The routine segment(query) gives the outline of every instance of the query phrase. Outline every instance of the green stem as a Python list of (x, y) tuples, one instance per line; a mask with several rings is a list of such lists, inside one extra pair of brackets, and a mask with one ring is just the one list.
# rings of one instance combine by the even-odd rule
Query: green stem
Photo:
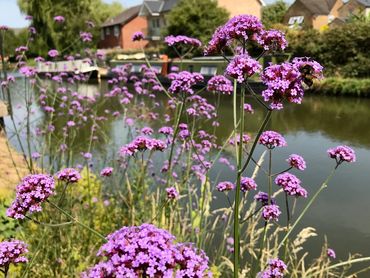
[(328, 183), (331, 179), (334, 174), (335, 170), (334, 168), (333, 170), (318, 190), (313, 196), (306, 206), (297, 219), (286, 234), (278, 246), (278, 250), (282, 247), (284, 243), (288, 238), (291, 233), (298, 224), (305, 214), (310, 207), (316, 199), (321, 192), (328, 186)]

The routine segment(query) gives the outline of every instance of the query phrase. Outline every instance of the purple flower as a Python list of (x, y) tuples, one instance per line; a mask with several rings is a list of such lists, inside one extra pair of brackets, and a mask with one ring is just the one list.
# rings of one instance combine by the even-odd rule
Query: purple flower
[(234, 57), (233, 59), (228, 65), (225, 72), (228, 75), (236, 79), (239, 83), (243, 83), (247, 78), (255, 74), (260, 72), (262, 68), (261, 64), (259, 62), (252, 58), (247, 54), (242, 54)]
[[(238, 134), (237, 133), (234, 137), (229, 140), (229, 144), (233, 145), (234, 146), (236, 141), (237, 146), (238, 145), (240, 144), (240, 135)], [(249, 135), (245, 134), (244, 133), (242, 137), (243, 143), (243, 144), (247, 144), (251, 139), (251, 137)]]
[(347, 162), (351, 163), (356, 161), (356, 156), (354, 150), (349, 147), (344, 145), (345, 146), (338, 146), (334, 148), (329, 149), (327, 152), (330, 158), (336, 159), (337, 165), (339, 165), (343, 162)]
[(142, 136), (139, 136), (130, 143), (124, 146), (122, 146), (119, 152), (121, 156), (132, 156), (136, 154), (136, 153), (140, 151), (141, 152), (146, 150), (157, 151), (163, 151), (167, 146), (163, 141), (151, 138), (147, 138)]
[(55, 22), (59, 23), (63, 23), (65, 20), (66, 19), (62, 16), (58, 15), (59, 16), (56, 16), (53, 18)]
[(265, 146), (270, 149), (272, 149), (276, 147), (280, 147), (287, 146), (287, 144), (283, 136), (280, 134), (274, 131), (266, 131), (262, 133), (259, 139), (259, 143)]
[(301, 196), (306, 198), (307, 196), (307, 191), (303, 188), (301, 186), (301, 181), (294, 175), (286, 172), (286, 173), (281, 174), (276, 177), (275, 182), (278, 186), (281, 186), (286, 193), (291, 196), (295, 196), (297, 197)]
[(140, 41), (144, 39), (144, 35), (143, 32), (137, 31), (139, 32), (135, 32), (132, 37), (132, 41)]
[(182, 243), (175, 244), (175, 237), (166, 231), (149, 224), (144, 224), (140, 226), (124, 227), (117, 231), (111, 234), (107, 238), (108, 242), (101, 247), (97, 255), (103, 259), (86, 272), (82, 274), (82, 278), (93, 277), (138, 277), (142, 275), (150, 277), (204, 277), (209, 273), (208, 262), (208, 258), (202, 250), (198, 250), (190, 244)]
[(261, 76), (262, 81), (268, 87), (261, 93), (265, 101), (271, 102), (270, 107), (273, 109), (278, 109), (278, 110), (283, 108), (283, 101), (285, 100), (291, 103), (299, 104), (302, 102), (304, 91), (301, 80), (301, 74), (297, 67), (291, 63), (283, 63), (279, 65), (271, 65), (265, 69)]
[(257, 278), (282, 278), (284, 277), (284, 273), (287, 269), (287, 267), (285, 263), (282, 260), (278, 259), (270, 259), (268, 263), (268, 266), (266, 270), (260, 273), (258, 273)]
[(81, 38), (83, 42), (91, 42), (93, 38), (93, 35), (89, 32), (80, 32), (80, 38)]
[(150, 135), (154, 132), (152, 128), (148, 127), (145, 127), (141, 129), (141, 133), (145, 135)]
[(245, 103), (244, 106), (244, 111), (249, 112), (247, 113), (253, 114), (254, 113), (254, 109), (252, 108), (251, 104)]
[(8, 209), (7, 212), (7, 216), (12, 218), (19, 219), (23, 219), (28, 211), (32, 213), (37, 211), (38, 212), (42, 210), (41, 204), (50, 196), (54, 194), (54, 190), (55, 186), (53, 177), (48, 175), (40, 174), (36, 174), (32, 175), (29, 175), (22, 179), (21, 183), (17, 185), (16, 192), (16, 198)]
[(27, 252), (28, 254), (27, 244), (26, 244), (22, 241), (16, 240), (12, 240), (10, 241), (6, 241), (0, 242), (0, 267), (4, 268), (8, 268), (10, 264), (26, 263), (29, 260), (24, 256)]
[(174, 132), (172, 127), (167, 127), (165, 126), (161, 128), (158, 130), (159, 133), (169, 136), (169, 135), (173, 135)]
[(295, 168), (302, 171), (306, 169), (306, 163), (302, 156), (295, 154), (291, 154), (287, 160), (287, 161), (291, 167)]
[(195, 47), (199, 47), (201, 46), (201, 42), (197, 39), (181, 35), (177, 36), (170, 35), (170, 36), (165, 37), (165, 39), (164, 39), (168, 46), (173, 46), (178, 44), (182, 44), (189, 45)]
[(235, 186), (232, 182), (226, 181), (222, 182), (220, 182), (216, 187), (216, 189), (220, 192), (229, 191), (234, 190)]
[(67, 183), (77, 183), (81, 178), (80, 172), (73, 168), (65, 168), (57, 173), (57, 179), (61, 181), (63, 181)]
[(32, 159), (36, 160), (40, 158), (41, 156), (38, 152), (34, 152), (34, 154), (33, 152), (31, 156), (32, 158)]
[(255, 190), (257, 189), (257, 185), (253, 179), (248, 177), (242, 177), (241, 180), (241, 190), (242, 192), (246, 192), (251, 190)]
[(53, 58), (57, 57), (59, 54), (59, 52), (57, 50), (53, 49), (48, 51), (48, 55)]
[(267, 51), (279, 51), (283, 50), (287, 47), (288, 43), (285, 37), (284, 33), (278, 30), (271, 30), (267, 31), (263, 31), (257, 38), (258, 43), (263, 46), (263, 48)]
[(178, 93), (183, 92), (189, 94), (193, 94), (194, 92), (192, 88), (195, 85), (199, 82), (203, 81), (203, 76), (199, 73), (191, 73), (187, 71), (181, 71), (183, 72), (176, 73), (172, 73), (171, 76), (172, 81), (168, 91), (172, 93)]
[(278, 206), (273, 204), (269, 205), (267, 205), (263, 207), (262, 212), (262, 217), (267, 221), (272, 220), (277, 221), (279, 216), (280, 216), (281, 212)]
[(82, 155), (84, 159), (88, 160), (92, 159), (92, 154), (88, 152), (84, 153), (83, 151), (81, 154)]
[(330, 248), (328, 248), (327, 251), (327, 256), (330, 258), (335, 259), (336, 258), (336, 254), (334, 250)]
[(168, 187), (170, 188), (166, 188), (167, 198), (173, 200), (173, 199), (177, 199), (179, 196), (179, 194), (176, 188), (174, 187)]
[(231, 81), (224, 76), (222, 75), (218, 75), (213, 77), (208, 81), (207, 86), (207, 90), (209, 91), (218, 92), (224, 94), (231, 94), (233, 91), (233, 86)]
[(36, 75), (37, 71), (34, 67), (24, 66), (20, 68), (19, 72), (27, 77), (34, 77)]
[(316, 79), (320, 79), (323, 78), (323, 67), (317, 62), (311, 58), (307, 57), (295, 57), (292, 62), (295, 67), (300, 71), (303, 76), (306, 75), (311, 76)]
[(114, 169), (111, 167), (105, 167), (105, 168), (101, 170), (100, 175), (100, 176), (107, 177), (111, 176), (113, 172)]
[[(262, 204), (262, 206), (265, 206), (269, 204), (269, 197), (268, 193), (262, 192), (261, 191), (257, 193), (254, 197), (254, 199)], [(270, 203), (272, 204), (276, 204), (275, 199), (271, 197), (270, 199)]]

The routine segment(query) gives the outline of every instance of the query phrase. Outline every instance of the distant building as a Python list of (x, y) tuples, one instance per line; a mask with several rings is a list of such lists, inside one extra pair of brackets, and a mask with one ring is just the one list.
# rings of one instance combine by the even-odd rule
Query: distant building
[(339, 15), (338, 17), (343, 20), (353, 15), (354, 16), (370, 16), (370, 0), (348, 0), (350, 1), (346, 1), (346, 3), (339, 8), (338, 13), (339, 11)]
[(132, 36), (135, 32), (140, 31), (146, 34), (147, 32), (147, 21), (146, 17), (138, 16), (142, 5), (138, 5), (127, 9), (115, 17), (108, 20), (102, 24), (101, 29), (101, 37), (100, 41), (98, 45), (99, 48), (120, 48), (126, 50), (132, 50), (139, 49), (144, 46), (149, 42), (145, 41), (141, 42), (140, 44), (136, 42), (132, 42)]
[(290, 26), (310, 27), (319, 30), (327, 26), (334, 20), (339, 17), (339, 10), (344, 4), (344, 0), (296, 0), (289, 8), (284, 18), (284, 23)]
[[(139, 15), (147, 18), (148, 28), (147, 26), (148, 34), (148, 40), (153, 41), (157, 41), (161, 40), (162, 29), (166, 27), (166, 16), (170, 11), (180, 0), (144, 0), (143, 4), (140, 11)], [(219, 7), (223, 7), (230, 13), (230, 17), (242, 14), (251, 14), (261, 18), (262, 8), (265, 4), (264, 4), (263, 0), (218, 0)]]
[(262, 14), (262, 9), (265, 4), (263, 0), (218, 0), (218, 4), (219, 6), (224, 8), (230, 13), (230, 17), (233, 17), (237, 15), (244, 14), (248, 14), (253, 15), (259, 18), (261, 18)]

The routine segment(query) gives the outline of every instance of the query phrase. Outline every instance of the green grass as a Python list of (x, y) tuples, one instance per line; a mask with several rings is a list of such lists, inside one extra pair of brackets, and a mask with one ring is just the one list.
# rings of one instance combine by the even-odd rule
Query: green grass
[(366, 97), (370, 97), (370, 78), (365, 79), (347, 78), (330, 77), (325, 79), (320, 82), (315, 84), (311, 90), (310, 88), (310, 92), (329, 95), (344, 96)]

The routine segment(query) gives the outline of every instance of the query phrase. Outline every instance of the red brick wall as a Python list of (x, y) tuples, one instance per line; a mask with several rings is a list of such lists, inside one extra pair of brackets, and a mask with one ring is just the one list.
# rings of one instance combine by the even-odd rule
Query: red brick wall
[(132, 42), (132, 36), (135, 32), (140, 31), (144, 33), (144, 35), (147, 35), (147, 21), (145, 17), (137, 17), (132, 20), (122, 27), (121, 32), (121, 44), (123, 49), (126, 50), (137, 49), (141, 49), (141, 45), (145, 47), (148, 43), (148, 41), (144, 40), (140, 42)]
[[(111, 48), (122, 47), (120, 43), (121, 41), (121, 35), (120, 33), (118, 37), (114, 36), (114, 27), (112, 26), (108, 26), (110, 27), (105, 27), (103, 28), (104, 32), (104, 39), (102, 40), (100, 39), (98, 46), (100, 48)], [(110, 28), (110, 33), (108, 36), (106, 33), (106, 28)]]

